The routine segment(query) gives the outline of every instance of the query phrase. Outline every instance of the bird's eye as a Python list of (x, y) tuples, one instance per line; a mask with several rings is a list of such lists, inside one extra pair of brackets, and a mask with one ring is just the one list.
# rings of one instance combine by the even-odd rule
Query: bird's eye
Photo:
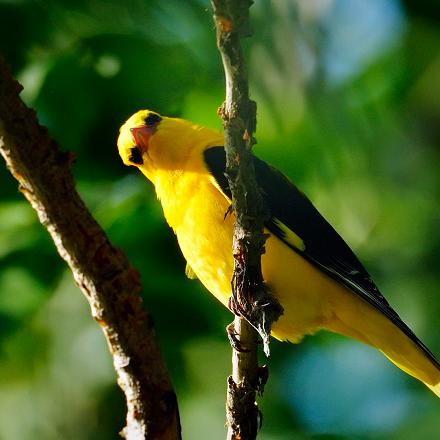
[(136, 146), (132, 148), (130, 148), (130, 150), (129, 161), (133, 163), (138, 165), (142, 165), (143, 164), (143, 160), (140, 148)]
[(155, 113), (149, 113), (149, 115), (144, 119), (144, 123), (145, 125), (150, 127), (158, 123), (162, 120), (161, 116)]

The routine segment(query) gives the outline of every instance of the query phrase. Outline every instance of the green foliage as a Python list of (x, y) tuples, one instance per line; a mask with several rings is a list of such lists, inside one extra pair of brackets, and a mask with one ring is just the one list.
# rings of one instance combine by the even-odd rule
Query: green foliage
[[(329, 2), (274, 1), (260, 0), (253, 7), (254, 36), (247, 44), (252, 95), (258, 102), (257, 154), (279, 167), (300, 186), (355, 249), (394, 306), (434, 352), (440, 355), (440, 299), (439, 295), (440, 219), (439, 129), (440, 109), (440, 32), (437, 2), (376, 0), (368, 3), (357, 0), (337, 0)], [(115, 146), (119, 125), (134, 111), (146, 107), (220, 129), (216, 111), (224, 95), (223, 72), (216, 47), (208, 0), (88, 1), (41, 1), (0, 1), (0, 50), (25, 88), (22, 95), (64, 149), (75, 152), (74, 171), (81, 194), (114, 243), (124, 249), (142, 274), (146, 307), (153, 313), (158, 336), (178, 391), (185, 438), (224, 438), (224, 400), (230, 353), (223, 328), (232, 317), (195, 281), (185, 279), (185, 263), (149, 184), (132, 169), (122, 167)], [(43, 439), (117, 438), (124, 419), (124, 401), (115, 384), (110, 357), (99, 329), (50, 240), (5, 168), (0, 168), (0, 438)], [(433, 438), (439, 432), (438, 401), (421, 385), (404, 376), (374, 351), (332, 335), (318, 335), (297, 346), (272, 342), (271, 375), (263, 403), (264, 421), (262, 440), (321, 438), (422, 438)]]

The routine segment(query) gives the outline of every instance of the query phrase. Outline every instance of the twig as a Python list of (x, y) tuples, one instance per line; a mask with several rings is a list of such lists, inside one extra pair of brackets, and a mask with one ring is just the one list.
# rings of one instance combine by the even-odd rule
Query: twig
[(141, 289), (138, 272), (131, 266), (125, 255), (111, 244), (103, 231), (93, 218), (76, 191), (71, 171), (72, 154), (61, 152), (55, 142), (38, 122), (34, 112), (25, 106), (18, 96), (22, 88), (11, 76), (2, 59), (0, 57), (0, 150), (10, 171), (18, 181), (20, 189), (36, 211), (41, 222), (50, 233), (60, 255), (70, 266), (75, 280), (90, 304), (93, 317), (100, 324), (107, 340), (120, 386), (125, 394), (127, 402), (127, 425), (120, 434), (127, 439), (176, 440), (181, 438), (177, 400), (163, 359), (155, 340), (151, 317), (144, 311), (140, 294)]
[(221, 54), (226, 78), (226, 99), (220, 111), (225, 131), (225, 144), (227, 163), (227, 176), (232, 195), (233, 208), (236, 216), (233, 250), (234, 260), (234, 269), (230, 307), (238, 316), (234, 321), (234, 327), (243, 351), (233, 350), (233, 375), (228, 380), (227, 413), (228, 439), (246, 440), (255, 438), (259, 427), (259, 412), (255, 401), (256, 391), (262, 392), (263, 385), (261, 380), (267, 373), (262, 375), (258, 367), (257, 350), (258, 332), (263, 340), (265, 353), (269, 355), (269, 338), (271, 325), (282, 314), (282, 308), (276, 300), (268, 291), (264, 283), (261, 272), (261, 256), (264, 251), (265, 236), (263, 232), (264, 222), (267, 218), (263, 202), (256, 180), (251, 150), (255, 140), (253, 136), (256, 126), (256, 103), (249, 99), (249, 90), (245, 64), (239, 38), (249, 36), (249, 9), (253, 2), (249, 0), (212, 0), (217, 36), (217, 44)]

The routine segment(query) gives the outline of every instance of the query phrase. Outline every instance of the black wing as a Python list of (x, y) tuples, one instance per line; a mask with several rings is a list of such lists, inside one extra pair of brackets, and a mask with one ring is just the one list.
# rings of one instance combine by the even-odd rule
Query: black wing
[[(440, 367), (440, 365), (428, 348), (422, 343), (392, 308), (380, 292), (368, 273), (350, 248), (340, 236), (318, 211), (304, 194), (280, 172), (263, 161), (254, 156), (254, 163), (256, 178), (262, 192), (270, 217), (266, 224), (268, 230), (286, 243), (291, 248), (328, 275), (351, 290), (373, 306), (388, 318), (422, 349), (433, 362)], [(211, 147), (205, 151), (204, 155), (208, 168), (227, 197), (231, 198), (231, 194), (225, 174), (226, 160), (224, 147)]]

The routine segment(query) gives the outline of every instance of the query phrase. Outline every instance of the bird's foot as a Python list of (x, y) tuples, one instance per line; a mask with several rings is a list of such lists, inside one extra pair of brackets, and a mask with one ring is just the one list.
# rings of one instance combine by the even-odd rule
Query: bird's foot
[(238, 335), (235, 329), (234, 322), (231, 322), (226, 328), (227, 333), (230, 344), (233, 349), (238, 352), (241, 353), (249, 352), (250, 350), (244, 348), (237, 336), (239, 336)]
[(224, 215), (224, 220), (223, 218), (224, 222), (229, 214), (230, 216), (233, 212), (232, 204), (230, 204), (227, 209)]

